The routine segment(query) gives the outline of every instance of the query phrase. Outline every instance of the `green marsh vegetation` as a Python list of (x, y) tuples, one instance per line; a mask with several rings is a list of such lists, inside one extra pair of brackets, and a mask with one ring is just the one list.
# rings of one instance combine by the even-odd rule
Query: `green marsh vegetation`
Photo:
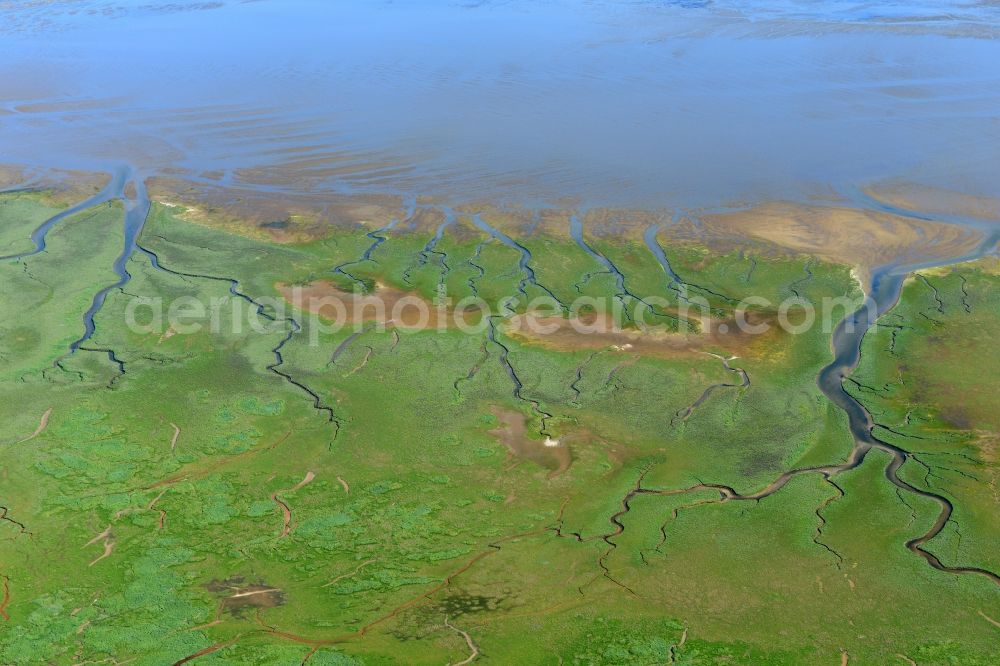
[[(831, 359), (828, 330), (746, 337), (692, 333), (689, 343), (642, 352), (611, 344), (518, 335), (499, 317), (493, 334), (370, 326), (338, 331), (282, 299), (281, 285), (316, 285), (437, 297), (517, 298), (509, 307), (521, 314), (530, 298), (617, 297), (617, 280), (553, 223), (524, 239), (502, 228), (530, 251), (531, 282), (519, 251), (486, 232), (462, 210), (427, 251), (446, 215), (435, 208), (381, 233), (369, 225), (335, 227), (323, 238), (281, 245), (186, 221), (171, 207), (154, 205), (139, 243), (160, 263), (139, 251), (129, 260), (130, 283), (107, 299), (88, 347), (115, 351), (66, 353), (93, 293), (116, 278), (109, 268), (121, 245), (121, 209), (115, 204), (84, 211), (52, 229), (44, 254), (3, 263), (0, 462), (0, 571), (4, 584), (0, 662), (13, 663), (102, 661), (292, 664), (462, 663), (778, 664), (835, 663), (847, 652), (852, 663), (995, 663), (999, 657), (989, 618), (1000, 618), (997, 588), (982, 578), (937, 572), (903, 546), (935, 521), (936, 506), (898, 493), (884, 478), (878, 453), (832, 482), (807, 474), (760, 501), (723, 501), (716, 490), (682, 490), (707, 482), (755, 493), (790, 468), (843, 462), (852, 447), (846, 419), (817, 389), (816, 375)], [(996, 359), (985, 346), (996, 317), (997, 271), (986, 264), (933, 275), (911, 281), (886, 323), (868, 336), (853, 390), (902, 447), (929, 452), (900, 473), (954, 496), (956, 522), (928, 545), (944, 559), (996, 569), (990, 487), (997, 425), (986, 386), (997, 373), (967, 378), (970, 351), (979, 367)], [(722, 320), (746, 296), (861, 299), (848, 267), (761, 251), (720, 251), (660, 239), (665, 255), (682, 280), (696, 284)], [(622, 272), (631, 293), (664, 299), (671, 314), (683, 304), (639, 234), (588, 236), (588, 242)], [(123, 325), (137, 298), (217, 303), (218, 325), (183, 333), (151, 318), (146, 329)], [(7, 198), (0, 239), (16, 252), (31, 248), (23, 239), (51, 212), (42, 198)], [(271, 316), (258, 331), (237, 319), (258, 307)], [(977, 397), (940, 399), (955, 384)], [(557, 439), (568, 467), (543, 442)], [(964, 317), (984, 326), (973, 334)]]
[(1000, 421), (996, 408), (1000, 363), (995, 350), (995, 336), (1000, 317), (1000, 296), (996, 290), (1000, 275), (995, 257), (918, 274), (908, 279), (898, 306), (881, 320), (866, 342), (858, 370), (847, 384), (848, 390), (872, 409), (880, 437), (916, 453), (902, 470), (909, 482), (922, 488), (942, 493), (954, 504), (954, 514), (930, 548), (943, 561), (965, 563), (994, 570), (999, 564), (995, 535), (1000, 525), (997, 512), (997, 437)]

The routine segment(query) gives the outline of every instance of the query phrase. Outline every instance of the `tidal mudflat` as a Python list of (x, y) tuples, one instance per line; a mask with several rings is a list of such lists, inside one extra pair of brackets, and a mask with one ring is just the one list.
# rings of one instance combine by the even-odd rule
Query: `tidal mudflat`
[(130, 7), (98, 1), (0, 6), (0, 146), (0, 364), (0, 663), (275, 664), (998, 664), (1000, 593), (996, 326), (1000, 325), (1000, 193), (995, 187), (1000, 19), (989, 4), (822, 6), (782, 3), (340, 3), (182, 3)]

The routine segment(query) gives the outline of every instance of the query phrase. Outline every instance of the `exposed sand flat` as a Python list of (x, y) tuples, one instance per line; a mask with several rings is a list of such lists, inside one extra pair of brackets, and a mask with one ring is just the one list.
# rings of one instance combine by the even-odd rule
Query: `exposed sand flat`
[(943, 189), (909, 183), (888, 182), (875, 185), (864, 190), (867, 195), (879, 201), (900, 209), (933, 215), (955, 215), (992, 220), (1000, 224), (1000, 199), (970, 195)]
[(22, 168), (11, 165), (0, 165), (0, 190), (13, 188), (17, 187), (26, 182), (30, 179), (27, 173)]
[(422, 235), (433, 235), (437, 229), (445, 220), (445, 214), (443, 210), (439, 208), (425, 207), (419, 207), (414, 212), (412, 216), (402, 220), (392, 230), (393, 234), (403, 234), (414, 233)]
[(574, 206), (575, 202), (567, 201), (564, 208), (529, 209), (511, 205), (502, 207), (487, 203), (461, 206), (459, 210), (471, 214), (478, 214), (492, 226), (512, 236), (516, 240), (541, 234), (548, 237), (572, 243), (570, 235), (570, 220), (575, 214), (581, 219), (587, 236), (609, 237), (617, 242), (626, 239), (640, 241), (646, 229), (652, 225), (669, 223), (672, 218), (671, 213), (661, 210), (654, 210), (619, 208), (590, 208), (579, 212)]
[(456, 211), (467, 217), (478, 215), (491, 226), (517, 239), (541, 233), (555, 238), (568, 237), (569, 210), (547, 209), (536, 210), (513, 204), (500, 206), (492, 202), (477, 202), (456, 207)]
[(712, 235), (727, 238), (742, 237), (760, 240), (797, 253), (807, 254), (838, 263), (855, 266), (866, 276), (871, 267), (888, 263), (894, 260), (918, 261), (960, 256), (971, 251), (982, 238), (979, 232), (956, 225), (931, 222), (889, 214), (844, 207), (803, 205), (785, 202), (760, 204), (748, 210), (705, 215), (701, 220), (708, 235), (707, 243)]
[(304, 242), (328, 236), (333, 231), (356, 231), (366, 228), (375, 229), (386, 225), (392, 220), (405, 218), (405, 208), (400, 197), (385, 195), (344, 195), (325, 192), (320, 194), (294, 191), (275, 196), (271, 191), (233, 185), (215, 185), (195, 180), (160, 176), (146, 181), (150, 199), (172, 209), (183, 220), (203, 226), (223, 229), (247, 237), (281, 243)]
[(666, 211), (636, 210), (617, 208), (595, 208), (585, 212), (581, 218), (585, 231), (585, 236), (589, 237), (606, 238), (611, 241), (619, 243), (624, 239), (641, 242), (644, 233), (649, 227), (657, 225), (669, 226), (672, 221), (672, 215)]
[(43, 190), (54, 203), (68, 206), (90, 197), (107, 185), (110, 180), (110, 174), (56, 169), (30, 169), (15, 165), (0, 165), (0, 191), (25, 187), (37, 190)]
[[(234, 181), (253, 186), (281, 187), (303, 191), (311, 190), (314, 186), (323, 184), (334, 178), (364, 180), (376, 173), (382, 178), (407, 175), (411, 167), (386, 157), (369, 153), (338, 149), (330, 144), (321, 143), (309, 147), (314, 150), (313, 154), (293, 156), (294, 152), (285, 152), (285, 159), (279, 164), (268, 166), (243, 166), (232, 171)], [(242, 141), (253, 140), (253, 133), (247, 135), (247, 128), (238, 128), (228, 134), (240, 133)], [(260, 127), (255, 131), (261, 140), (272, 133), (274, 128)]]
[[(650, 226), (661, 225), (665, 239), (677, 238), (723, 248), (746, 246), (747, 241), (858, 267), (863, 277), (871, 266), (896, 259), (928, 260), (961, 255), (974, 246), (979, 233), (962, 227), (842, 205), (809, 205), (775, 200), (740, 210), (682, 217), (677, 225), (670, 209), (592, 208), (579, 212), (587, 237), (639, 241)], [(247, 173), (236, 179), (212, 180), (208, 176), (180, 173), (175, 176), (159, 176), (148, 180), (151, 199), (172, 208), (185, 221), (271, 242), (298, 243), (325, 237), (334, 232), (380, 229), (394, 219), (402, 222), (392, 233), (432, 234), (445, 217), (440, 203), (431, 197), (422, 197), (411, 218), (401, 197), (387, 195), (318, 193), (302, 187), (294, 175), (283, 174), (291, 189), (279, 196), (255, 186), (259, 179)], [(447, 232), (456, 238), (482, 234), (470, 225), (467, 218), (475, 213), (493, 227), (518, 239), (539, 235), (569, 241), (569, 222), (576, 202), (567, 200), (562, 208), (531, 209), (522, 206), (479, 203), (455, 206), (458, 219)], [(890, 205), (927, 214), (959, 215), (1000, 221), (1000, 200), (966, 195), (907, 184), (892, 184), (870, 187), (867, 194)]]
[(484, 241), (488, 238), (487, 234), (483, 231), (475, 226), (470, 215), (456, 210), (455, 214), (456, 218), (453, 224), (448, 227), (446, 233), (448, 237), (458, 243), (470, 243)]

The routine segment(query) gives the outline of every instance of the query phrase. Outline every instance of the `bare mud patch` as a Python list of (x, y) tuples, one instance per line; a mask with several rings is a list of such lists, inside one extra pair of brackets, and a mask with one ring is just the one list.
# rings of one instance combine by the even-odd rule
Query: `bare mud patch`
[(368, 294), (358, 294), (344, 290), (327, 281), (318, 281), (303, 285), (292, 285), (280, 283), (275, 287), (283, 298), (298, 309), (315, 314), (329, 321), (355, 325), (369, 323), (381, 326), (391, 326), (407, 330), (445, 330), (460, 322), (467, 326), (475, 326), (482, 318), (482, 309), (478, 306), (458, 310), (430, 302), (410, 292), (379, 284), (375, 292)]
[[(626, 354), (670, 359), (700, 357), (705, 351), (723, 349), (731, 355), (758, 356), (763, 349), (773, 347), (784, 333), (771, 313), (746, 312), (743, 323), (733, 319), (702, 318), (698, 324), (702, 330), (696, 333), (680, 333), (653, 326), (642, 328), (622, 328), (608, 315), (583, 316), (575, 318), (514, 315), (508, 321), (504, 332), (523, 343), (540, 345), (558, 351), (605, 350)], [(754, 330), (765, 324), (768, 330), (758, 333), (749, 333), (743, 329)]]
[(546, 478), (552, 478), (566, 471), (572, 463), (572, 453), (567, 443), (560, 439), (547, 438), (543, 440), (528, 437), (527, 432), (525, 415), (516, 411), (493, 406), (491, 411), (501, 424), (488, 432), (508, 447), (509, 459), (513, 462), (528, 460), (549, 471)]
[(214, 580), (204, 586), (209, 591), (217, 595), (220, 605), (220, 609), (237, 618), (242, 618), (247, 610), (252, 610), (276, 607), (285, 604), (285, 596), (283, 590), (272, 586), (261, 580), (255, 583), (248, 583), (243, 576), (235, 576), (222, 580)]
[[(680, 333), (658, 325), (621, 327), (610, 312), (579, 312), (568, 317), (556, 316), (549, 310), (534, 310), (505, 318), (504, 332), (523, 343), (541, 345), (559, 351), (606, 350), (664, 358), (692, 357), (707, 351), (723, 351), (730, 355), (757, 356), (777, 344), (785, 333), (778, 324), (777, 314), (768, 310), (748, 310), (727, 318), (693, 315), (688, 317), (687, 332)], [(372, 325), (397, 328), (410, 331), (461, 329), (473, 332), (487, 313), (488, 304), (474, 303), (468, 307), (434, 303), (410, 292), (379, 284), (374, 292), (365, 295), (346, 291), (327, 281), (318, 281), (302, 285), (276, 284), (276, 289), (284, 299), (300, 310), (318, 315), (325, 320), (339, 323), (345, 327)]]
[(42, 434), (46, 428), (54, 408), (50, 408), (44, 412), (36, 429), (32, 434), (16, 442), (16, 444), (24, 443), (33, 439)]

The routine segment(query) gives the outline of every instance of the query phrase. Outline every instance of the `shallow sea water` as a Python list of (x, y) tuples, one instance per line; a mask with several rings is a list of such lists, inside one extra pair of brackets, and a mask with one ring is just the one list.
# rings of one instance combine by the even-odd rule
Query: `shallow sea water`
[(747, 201), (825, 196), (891, 178), (975, 194), (1000, 195), (1000, 7), (997, 2), (618, 2), (423, 0), (405, 3), (277, 0), (145, 4), (83, 0), (0, 4), (0, 162), (96, 170), (127, 163), (147, 175), (178, 174), (193, 181), (275, 191), (379, 192), (440, 195), (455, 201), (486, 200), (681, 207), (705, 207)]

